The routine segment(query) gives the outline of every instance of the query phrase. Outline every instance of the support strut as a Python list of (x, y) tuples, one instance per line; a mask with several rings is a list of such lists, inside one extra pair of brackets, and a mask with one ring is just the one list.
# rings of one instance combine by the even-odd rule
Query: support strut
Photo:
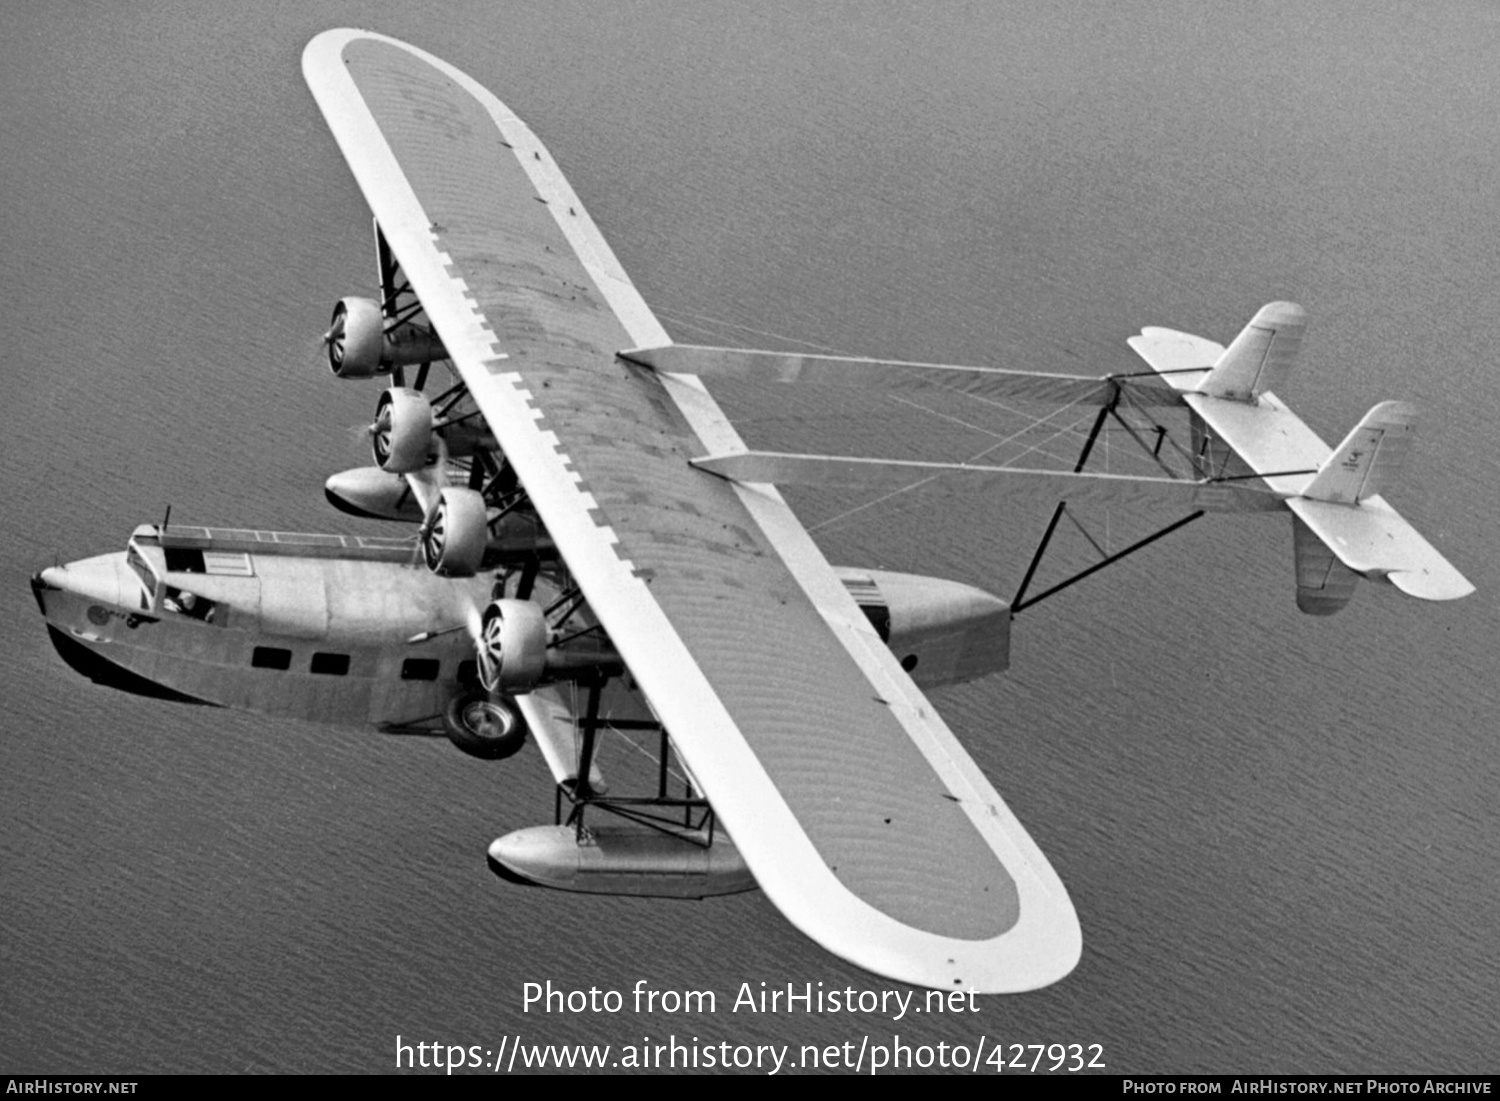
[[(389, 329), (397, 313), (396, 301), (401, 291), (395, 285), (397, 262), (377, 219), (372, 219), (375, 239), (383, 328)], [(405, 385), (404, 368), (398, 364), (393, 370), (393, 382), (398, 388)]]
[(1060, 506), (1036, 555), (1011, 610), (1013, 615), (1066, 588), (1205, 515), (1204, 510), (1199, 510), (1107, 557), (1090, 567), (1028, 600), (1021, 600), (1027, 581), (1028, 583), (1066, 503)]
[[(1057, 526), (1066, 510), (1066, 502), (1062, 501), (1056, 506), (1052, 517), (1022, 580), (1011, 602), (1012, 614), (1024, 606), (1023, 599)], [(1113, 412), (1120, 395), (1120, 389), (1117, 385), (1111, 400), (1102, 404), (1072, 472), (1081, 474), (1108, 416)]]
[(583, 726), (583, 742), (574, 789), (577, 800), (586, 801), (592, 794), (589, 781), (596, 746), (600, 704), (604, 682), (602, 678), (595, 678), (587, 683), (588, 695), (585, 720)]

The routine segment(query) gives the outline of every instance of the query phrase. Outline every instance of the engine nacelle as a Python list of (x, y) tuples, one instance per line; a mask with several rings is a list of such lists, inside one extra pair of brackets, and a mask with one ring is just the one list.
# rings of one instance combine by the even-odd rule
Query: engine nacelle
[(528, 691), (540, 683), (547, 670), (549, 630), (542, 607), (531, 600), (498, 599), (491, 602), (483, 615), (480, 635), (476, 643), (481, 682), (488, 692), (519, 693)]
[(427, 465), (432, 447), (433, 417), (431, 404), (421, 392), (407, 387), (395, 387), (385, 391), (378, 402), (375, 420), (371, 427), (372, 451), (377, 465), (385, 471), (398, 474), (412, 473)]
[(365, 518), (404, 521), (420, 523), (424, 518), (418, 501), (404, 477), (392, 474), (375, 467), (363, 467), (341, 472), (328, 478), (325, 483), (325, 498), (342, 512)]
[[(345, 470), (331, 476), (325, 481), (325, 497), (336, 509), (362, 518), (421, 523), (424, 518), (416, 497), (405, 478), (373, 466)], [(484, 562), (491, 564), (523, 562), (538, 559), (549, 561), (557, 557), (555, 544), (534, 514), (519, 509), (489, 521)], [(457, 482), (467, 478), (468, 472), (460, 466), (449, 466), (448, 480)]]
[(426, 564), (435, 574), (451, 577), (472, 577), (480, 568), (488, 540), (487, 510), (482, 495), (476, 490), (449, 486), (442, 489), (439, 501), (424, 523), (421, 535), (421, 546)]
[(482, 451), (492, 451), (498, 449), (498, 443), (481, 416), (451, 415), (437, 430), (444, 440), (449, 456), (455, 458), (467, 457)]
[(430, 329), (406, 321), (389, 327), (378, 303), (370, 299), (350, 296), (339, 300), (334, 309), (330, 328), (324, 337), (331, 369), (339, 378), (366, 378), (389, 373), (394, 367), (445, 359), (447, 355), (442, 343)]

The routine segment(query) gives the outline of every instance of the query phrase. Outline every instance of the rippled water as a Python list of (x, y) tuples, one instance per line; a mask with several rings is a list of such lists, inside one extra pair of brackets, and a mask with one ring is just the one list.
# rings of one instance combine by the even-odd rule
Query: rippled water
[[(1421, 606), (1367, 586), (1343, 615), (1322, 622), (1297, 615), (1284, 520), (1204, 521), (1019, 618), (1011, 674), (938, 696), (945, 715), (1063, 876), (1084, 923), (1085, 957), (1066, 982), (956, 1019), (730, 1013), (740, 982), (886, 988), (807, 943), (758, 894), (696, 905), (580, 897), (511, 888), (485, 868), (489, 839), (551, 816), (549, 781), (538, 754), (486, 767), (447, 747), (143, 701), (86, 684), (52, 654), (24, 583), (37, 566), (111, 549), (170, 502), (182, 521), (350, 531), (320, 498), (325, 475), (356, 463), (374, 389), (330, 380), (314, 347), (332, 299), (372, 281), (367, 212), (301, 81), (297, 56), (313, 32), (352, 19), (335, 3), (213, 12), (171, 3), (12, 12), (0, 67), (0, 272), (8, 336), (0, 679), (9, 715), (0, 778), (0, 1068), (17, 1071), (390, 1069), (397, 1036), (453, 1043), (701, 1040), (793, 1044), (872, 1040), (1102, 1043), (1111, 1070), (1493, 1070), (1500, 896), (1494, 570), (1497, 251), (1493, 234), (1497, 13), (1457, 3), (1210, 6), (1195, 3), (918, 6), (389, 5), (356, 17), (451, 60), (497, 92), (548, 142), (636, 281), (677, 339), (814, 344), (846, 352), (1082, 372), (1127, 369), (1126, 335), (1156, 323), (1228, 339), (1264, 300), (1295, 298), (1313, 315), (1303, 361), (1285, 396), (1330, 441), (1378, 399), (1408, 397), (1424, 406), (1424, 439), (1393, 499), (1481, 588), (1460, 605)], [(834, 562), (919, 570), (1011, 591), (1047, 511), (1039, 501), (896, 502), (840, 517), (859, 500), (796, 497)], [(722, 395), (752, 443), (964, 458), (994, 439), (981, 411), (737, 388)], [(641, 978), (657, 988), (715, 990), (719, 1011), (695, 1016), (522, 1013), (521, 983), (628, 990)], [(1110, 516), (1114, 546), (1139, 530), (1141, 517)]]

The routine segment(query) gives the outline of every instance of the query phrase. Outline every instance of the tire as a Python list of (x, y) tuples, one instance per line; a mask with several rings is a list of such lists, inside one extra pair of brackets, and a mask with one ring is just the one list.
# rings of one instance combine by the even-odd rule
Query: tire
[(504, 697), (492, 698), (481, 692), (468, 692), (454, 697), (446, 709), (444, 717), (445, 732), (452, 743), (466, 754), (485, 760), (497, 760), (513, 756), (525, 743), (527, 728), (524, 720), (512, 701)]

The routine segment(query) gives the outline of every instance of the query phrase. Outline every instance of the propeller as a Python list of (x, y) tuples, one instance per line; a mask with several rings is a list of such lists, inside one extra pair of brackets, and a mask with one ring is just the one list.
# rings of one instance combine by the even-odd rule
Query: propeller
[(343, 364), (345, 352), (345, 323), (347, 310), (344, 304), (341, 300), (334, 308), (331, 325), (321, 340), (326, 348), (330, 364), (336, 372)]
[(368, 431), (371, 438), (377, 464), (384, 468), (390, 457), (392, 430), (393, 424), (392, 406), (389, 402), (380, 404), (375, 421), (370, 424)]
[(467, 577), (479, 572), (488, 541), (487, 509), (480, 492), (446, 485), (440, 490), (437, 502), (431, 507), (418, 533), (417, 546), (429, 569), (442, 576)]
[(467, 632), (474, 646), (481, 683), (487, 694), (493, 697), (497, 686), (503, 653), (503, 616), (498, 610), (492, 608), (482, 612), (470, 596), (466, 601), (464, 623), (454, 627), (419, 633), (408, 638), (407, 644), (419, 644), (441, 636), (462, 631)]
[(478, 621), (477, 627), (471, 623), (470, 628), (474, 641), (479, 668), (480, 681), (487, 692), (493, 694), (498, 686), (504, 651), (503, 635), (504, 629), (504, 619), (498, 608), (491, 606)]
[(424, 523), (419, 532), (418, 540), (427, 568), (435, 571), (440, 563), (447, 533), (447, 510), (444, 503), (440, 502)]

